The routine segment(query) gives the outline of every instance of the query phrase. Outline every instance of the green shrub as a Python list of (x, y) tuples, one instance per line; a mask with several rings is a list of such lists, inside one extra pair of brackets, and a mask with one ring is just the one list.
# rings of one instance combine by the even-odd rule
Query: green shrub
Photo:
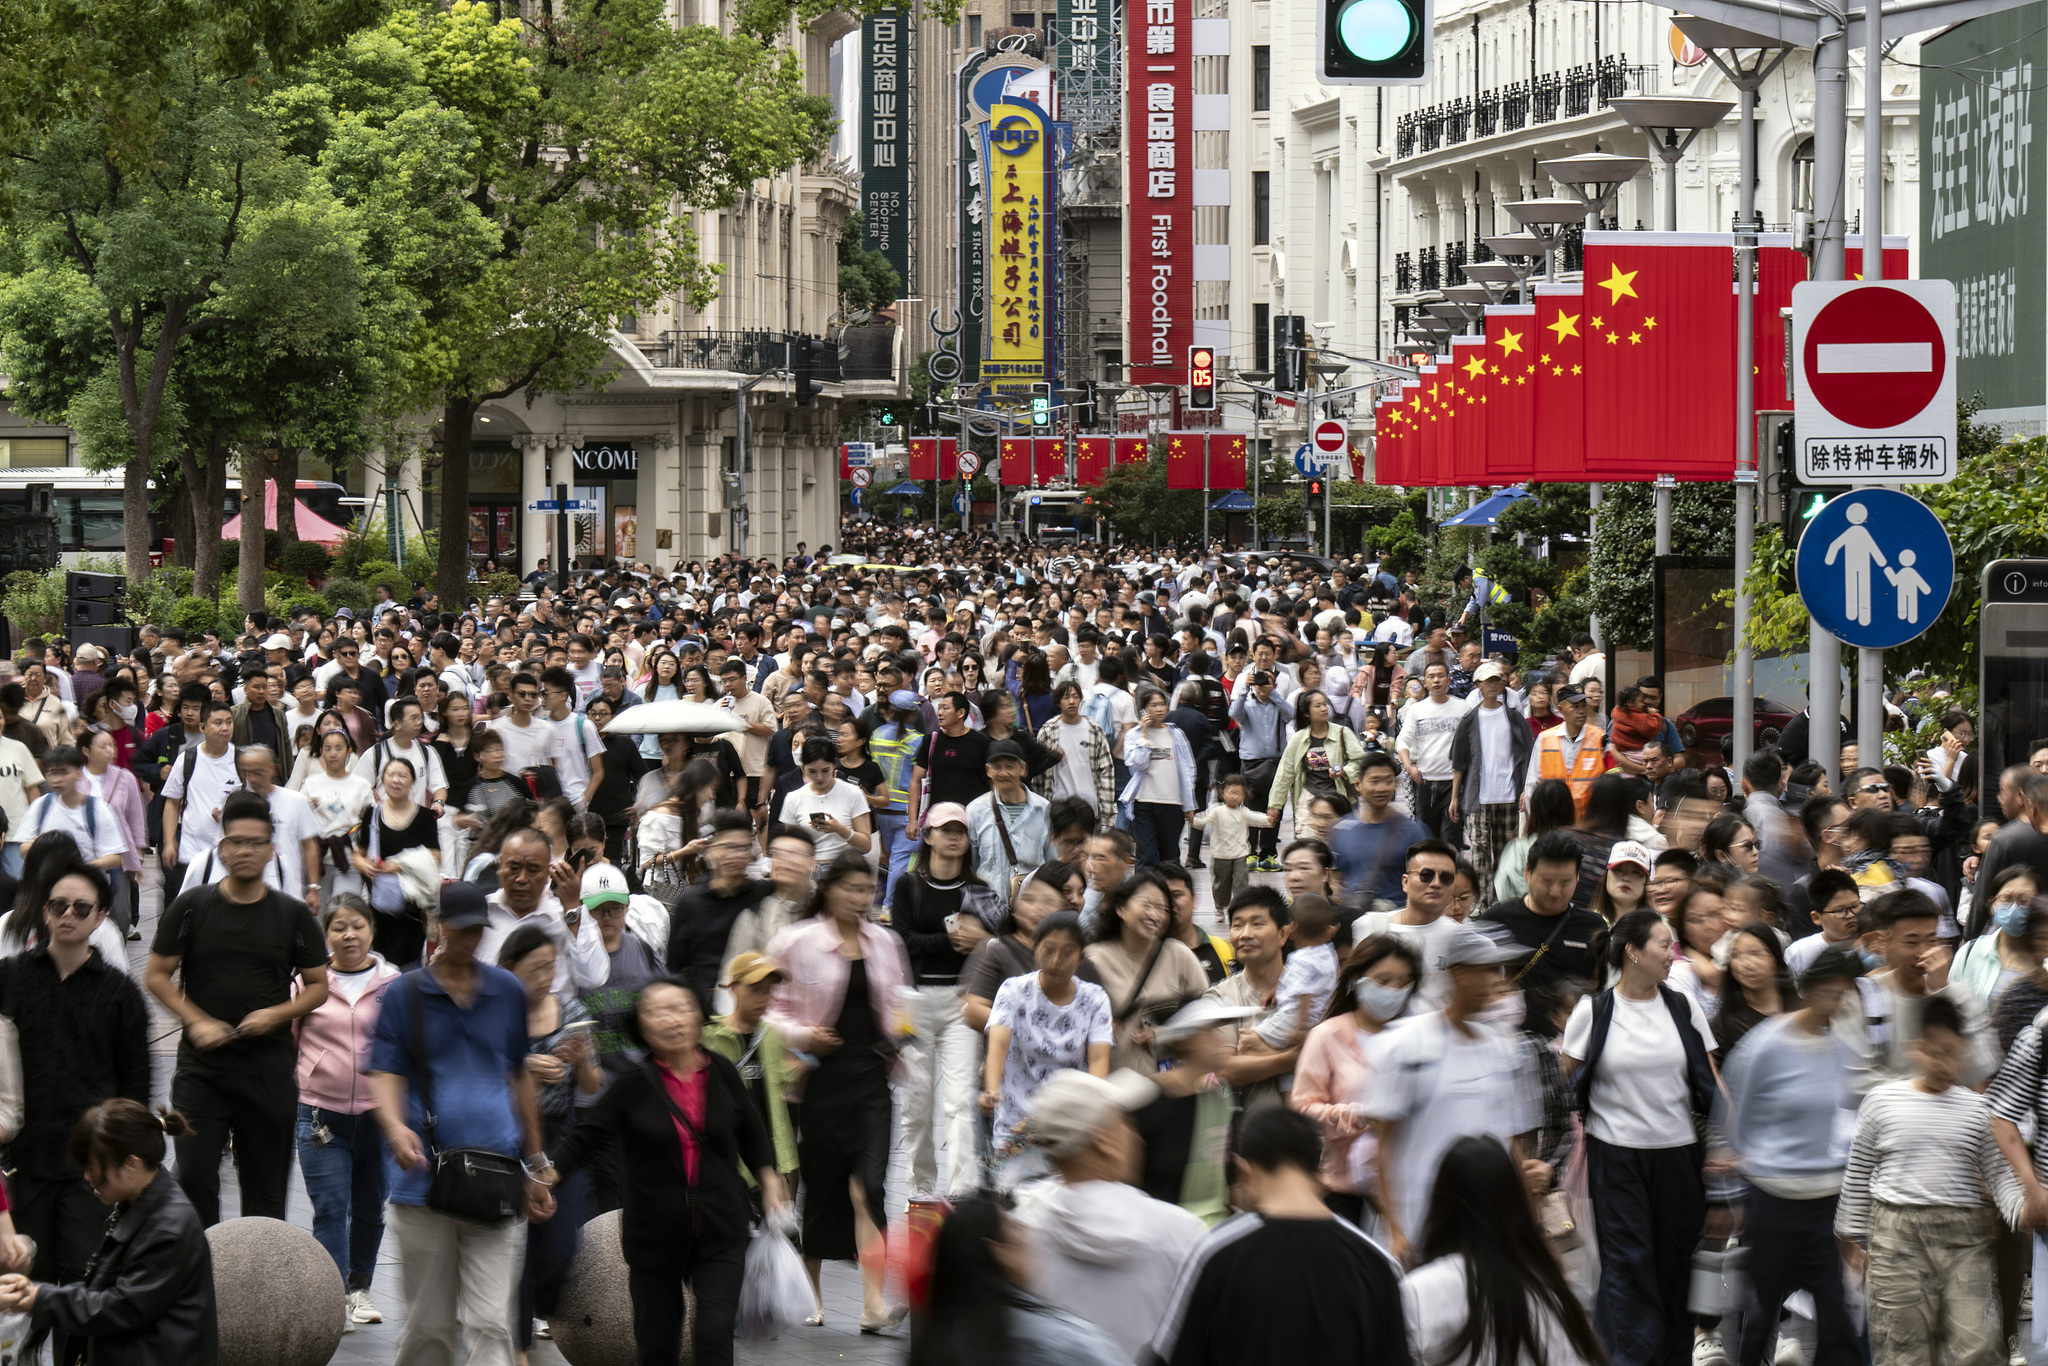
[(359, 579), (337, 575), (327, 579), (322, 586), (322, 595), (337, 609), (344, 607), (360, 612), (370, 606), (371, 596), (369, 586)]
[(220, 605), (201, 597), (188, 595), (180, 598), (170, 610), (169, 624), (177, 626), (186, 632), (189, 637), (204, 629), (217, 625), (221, 615)]
[(314, 541), (296, 541), (281, 554), (279, 562), (284, 571), (304, 580), (315, 581), (326, 578), (333, 558), (326, 546)]
[(232, 582), (238, 573), (240, 546), (239, 540), (223, 540), (220, 550), (220, 569), (223, 583)]
[(499, 572), (489, 576), (485, 583), (486, 597), (497, 596), (510, 600), (518, 598), (521, 588), (521, 581), (518, 575), (508, 572)]
[(142, 580), (130, 583), (126, 603), (127, 612), (138, 623), (167, 624), (174, 620), (173, 613), (181, 601), (193, 595), (194, 577), (193, 570), (169, 566), (154, 569)]
[(302, 608), (310, 608), (315, 611), (323, 618), (331, 617), (334, 609), (328, 598), (321, 594), (312, 592), (305, 592), (287, 598), (284, 603), (284, 611), (287, 617), (292, 613)]
[(402, 601), (411, 595), (414, 581), (403, 570), (387, 561), (372, 561), (362, 565), (359, 577), (372, 588), (381, 583), (388, 588), (393, 598)]
[(60, 631), (63, 621), (64, 599), (64, 569), (44, 572), (23, 570), (7, 575), (0, 596), (0, 610), (19, 637)]

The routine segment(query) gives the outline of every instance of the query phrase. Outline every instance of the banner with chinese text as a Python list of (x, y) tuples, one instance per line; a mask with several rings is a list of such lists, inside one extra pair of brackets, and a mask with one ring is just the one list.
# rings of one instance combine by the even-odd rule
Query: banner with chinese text
[(906, 106), (911, 45), (907, 40), (910, 27), (901, 12), (892, 8), (868, 16), (862, 24), (862, 63), (867, 82), (862, 111), (862, 180), (861, 203), (865, 226), (865, 244), (886, 256), (901, 278), (904, 297), (915, 295), (908, 268), (909, 148), (910, 126)]
[(1021, 397), (1032, 382), (1053, 378), (1057, 311), (1054, 129), (1044, 110), (1027, 100), (1003, 97), (995, 99), (980, 133), (985, 208), (986, 292), (981, 377), (999, 392)]

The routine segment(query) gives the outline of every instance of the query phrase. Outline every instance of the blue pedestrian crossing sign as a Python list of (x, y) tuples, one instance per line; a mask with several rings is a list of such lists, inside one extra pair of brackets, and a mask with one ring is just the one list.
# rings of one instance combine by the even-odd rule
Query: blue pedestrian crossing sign
[(1944, 526), (1924, 502), (1889, 488), (1865, 488), (1846, 493), (1827, 503), (1802, 532), (1794, 566), (1799, 593), (1814, 621), (1847, 645), (1880, 649), (1905, 644), (1930, 628), (1950, 597), (1955, 577), (1954, 551)]

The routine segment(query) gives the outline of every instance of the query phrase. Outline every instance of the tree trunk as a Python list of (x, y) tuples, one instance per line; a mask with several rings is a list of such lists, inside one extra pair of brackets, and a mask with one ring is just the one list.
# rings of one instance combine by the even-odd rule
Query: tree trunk
[(298, 538), (296, 532), (296, 489), (302, 452), (297, 446), (281, 445), (272, 464), (277, 488), (277, 526), (280, 542), (281, 556)]
[(439, 541), (434, 584), (444, 608), (454, 610), (467, 599), (469, 588), (469, 508), (471, 425), (479, 405), (474, 399), (450, 397), (444, 406), (440, 476)]
[(163, 395), (175, 350), (185, 334), (186, 307), (182, 303), (171, 306), (161, 321), (146, 383), (139, 383), (136, 371), (138, 327), (126, 326), (117, 309), (112, 319), (117, 348), (123, 410), (133, 442), (134, 457), (126, 467), (123, 486), (123, 534), (126, 577), (132, 583), (140, 583), (150, 572), (150, 525), (148, 491), (157, 428), (161, 419)]
[(194, 595), (217, 601), (220, 587), (222, 541), (215, 528), (224, 503), (227, 459), (223, 443), (217, 434), (208, 438), (204, 454), (205, 465), (188, 471), (187, 481), (194, 524)]
[(263, 489), (268, 461), (260, 449), (250, 448), (242, 454), (240, 504), (241, 526), (237, 600), (245, 612), (253, 612), (264, 607), (264, 529)]
[(200, 468), (188, 444), (180, 449), (180, 478), (168, 509), (168, 516), (173, 547), (170, 563), (176, 567), (194, 569), (196, 564), (196, 521), (194, 513), (195, 500), (199, 495)]

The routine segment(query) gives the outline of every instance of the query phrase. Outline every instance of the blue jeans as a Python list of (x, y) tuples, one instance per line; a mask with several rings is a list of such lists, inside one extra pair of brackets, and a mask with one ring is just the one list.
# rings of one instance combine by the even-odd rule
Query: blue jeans
[(884, 875), (880, 896), (880, 905), (887, 906), (898, 878), (906, 871), (918, 845), (904, 838), (907, 822), (907, 812), (877, 811), (873, 813), (874, 823), (881, 842), (882, 864)]
[[(299, 1104), (296, 1139), (304, 1182), (313, 1208), (313, 1234), (335, 1260), (349, 1290), (367, 1289), (371, 1284), (383, 1235), (386, 1186), (381, 1134), (372, 1111), (354, 1115)], [(324, 1125), (330, 1139), (324, 1144), (314, 1142), (315, 1128)]]
[(1179, 853), (1178, 841), (1183, 825), (1185, 814), (1179, 806), (1163, 803), (1133, 802), (1132, 830), (1136, 843), (1137, 866), (1143, 867), (1162, 862), (1177, 861)]

